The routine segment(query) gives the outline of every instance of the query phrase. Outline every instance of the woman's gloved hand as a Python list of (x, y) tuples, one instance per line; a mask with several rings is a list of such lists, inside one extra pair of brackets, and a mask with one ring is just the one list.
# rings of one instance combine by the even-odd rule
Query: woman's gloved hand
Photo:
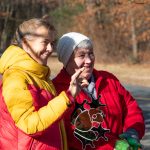
[(117, 141), (115, 146), (115, 150), (138, 150), (142, 149), (142, 145), (139, 140), (138, 136), (138, 132), (137, 134), (136, 130), (132, 129), (130, 129), (128, 130), (122, 134), (120, 135), (119, 136), (121, 140), (119, 140)]
[(128, 143), (126, 140), (117, 140), (117, 141), (115, 145), (115, 149), (113, 150), (129, 150), (130, 145)]

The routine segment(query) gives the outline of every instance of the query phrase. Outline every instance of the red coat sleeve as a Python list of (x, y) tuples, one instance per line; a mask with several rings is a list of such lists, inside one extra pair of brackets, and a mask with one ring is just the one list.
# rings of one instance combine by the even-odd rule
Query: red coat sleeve
[(119, 81), (117, 81), (117, 83), (118, 91), (121, 97), (121, 99), (124, 99), (124, 105), (123, 109), (124, 113), (124, 131), (125, 131), (130, 128), (133, 128), (138, 132), (140, 140), (144, 135), (145, 131), (145, 126), (143, 113), (137, 102), (125, 88), (121, 85)]

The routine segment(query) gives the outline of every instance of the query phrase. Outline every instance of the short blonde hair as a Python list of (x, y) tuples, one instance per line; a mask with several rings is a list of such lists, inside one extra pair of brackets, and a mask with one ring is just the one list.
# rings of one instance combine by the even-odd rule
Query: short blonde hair
[(42, 26), (46, 27), (46, 28), (49, 32), (49, 33), (55, 40), (56, 36), (56, 31), (54, 27), (47, 19), (43, 18), (35, 18), (25, 21), (21, 24), (19, 26), (16, 31), (12, 40), (11, 44), (19, 46), (21, 46), (22, 38), (28, 35), (33, 35), (37, 34), (35, 32), (35, 30), (38, 28)]

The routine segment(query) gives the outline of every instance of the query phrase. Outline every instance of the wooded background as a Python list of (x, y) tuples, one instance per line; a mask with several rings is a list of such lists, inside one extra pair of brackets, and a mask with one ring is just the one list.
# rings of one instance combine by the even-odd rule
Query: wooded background
[(47, 15), (55, 26), (58, 32), (58, 38), (63, 34), (67, 32), (74, 31), (80, 32), (88, 36), (92, 39), (94, 43), (94, 47), (97, 59), (100, 62), (111, 63), (115, 62), (120, 63), (124, 62), (139, 63), (150, 63), (150, 0), (0, 0), (0, 54), (8, 47), (10, 43), (14, 33), (19, 24), (23, 21), (35, 17), (41, 17)]

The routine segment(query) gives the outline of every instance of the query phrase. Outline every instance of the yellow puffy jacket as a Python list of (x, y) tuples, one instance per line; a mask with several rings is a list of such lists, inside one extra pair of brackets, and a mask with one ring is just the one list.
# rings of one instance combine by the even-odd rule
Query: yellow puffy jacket
[(4, 53), (1, 57), (0, 62), (0, 73), (3, 75), (1, 83), (0, 94), (0, 149), (6, 150), (10, 149), (17, 150), (25, 150), (29, 149), (42, 150), (54, 150), (67, 149), (67, 146), (65, 132), (62, 119), (60, 122), (60, 118), (67, 109), (70, 102), (66, 92), (61, 92), (57, 97), (55, 89), (49, 77), (50, 71), (48, 67), (41, 65), (33, 60), (24, 50), (17, 46), (11, 45)]

